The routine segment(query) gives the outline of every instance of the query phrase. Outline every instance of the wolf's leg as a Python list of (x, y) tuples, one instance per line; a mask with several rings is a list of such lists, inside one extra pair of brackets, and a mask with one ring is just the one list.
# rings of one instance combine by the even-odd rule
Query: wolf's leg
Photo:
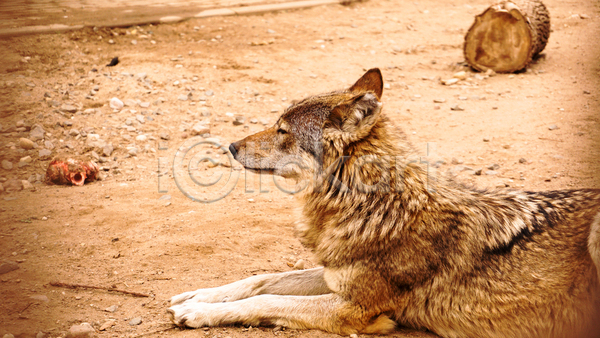
[(590, 233), (588, 241), (588, 249), (590, 253), (592, 260), (595, 264), (599, 279), (600, 281), (600, 212), (595, 217), (593, 221), (590, 229)]
[(261, 295), (232, 302), (218, 303), (185, 302), (168, 309), (172, 321), (177, 325), (195, 328), (206, 326), (217, 326), (237, 323), (254, 326), (263, 325), (279, 325), (295, 329), (317, 329), (339, 334), (366, 333), (387, 333), (394, 329), (395, 323), (385, 315), (379, 313), (368, 311), (363, 307), (356, 305), (344, 300), (337, 294), (325, 294), (327, 295), (306, 296)]
[(301, 296), (326, 294), (331, 292), (327, 286), (323, 277), (324, 268), (315, 268), (313, 269), (272, 274), (259, 275), (251, 277), (229, 284), (219, 287), (195, 290), (177, 295), (171, 298), (171, 305), (179, 304), (185, 301), (210, 303), (229, 302), (263, 294), (288, 295), (297, 295)]

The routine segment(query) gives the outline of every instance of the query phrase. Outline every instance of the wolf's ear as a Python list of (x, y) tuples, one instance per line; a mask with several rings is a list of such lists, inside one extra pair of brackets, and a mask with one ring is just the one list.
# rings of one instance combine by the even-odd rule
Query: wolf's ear
[(351, 99), (335, 107), (331, 112), (327, 121), (325, 122), (323, 135), (325, 140), (339, 141), (345, 144), (349, 144), (364, 138), (370, 133), (372, 128), (378, 120), (380, 115), (382, 104), (373, 92), (369, 92), (357, 95)]
[(375, 93), (378, 99), (381, 99), (383, 91), (383, 81), (381, 72), (378, 68), (374, 68), (367, 71), (355, 84), (351, 86), (349, 90), (350, 92), (363, 93), (371, 91)]

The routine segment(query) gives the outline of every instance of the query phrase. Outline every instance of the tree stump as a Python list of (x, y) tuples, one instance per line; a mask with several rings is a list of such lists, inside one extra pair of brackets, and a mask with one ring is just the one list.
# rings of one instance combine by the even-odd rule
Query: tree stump
[(540, 0), (512, 0), (510, 1), (503, 1), (491, 6), (481, 14), (475, 17), (475, 21), (465, 36), (464, 53), (466, 60), (471, 67), (480, 71), (491, 69), (499, 73), (508, 73), (518, 71), (526, 67), (536, 55), (540, 53), (545, 47), (550, 34), (550, 19), (548, 10)]

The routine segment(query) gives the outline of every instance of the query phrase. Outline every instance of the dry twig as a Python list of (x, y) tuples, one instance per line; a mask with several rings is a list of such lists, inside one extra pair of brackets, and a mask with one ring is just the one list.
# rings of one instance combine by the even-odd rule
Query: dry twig
[(132, 295), (136, 297), (150, 297), (150, 295), (141, 293), (123, 290), (118, 289), (114, 288), (101, 287), (88, 285), (74, 284), (59, 282), (50, 282), (50, 285), (58, 287), (62, 287), (74, 289), (77, 288), (83, 288), (96, 289), (103, 290), (111, 292), (118, 292), (120, 293)]

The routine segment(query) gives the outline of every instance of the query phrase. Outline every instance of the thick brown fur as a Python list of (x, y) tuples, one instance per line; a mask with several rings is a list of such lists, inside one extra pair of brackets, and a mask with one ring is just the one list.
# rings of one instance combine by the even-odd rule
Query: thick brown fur
[(395, 128), (381, 110), (383, 81), (379, 69), (372, 69), (347, 90), (313, 96), (290, 106), (273, 127), (232, 144), (230, 149), (235, 158), (248, 169), (267, 171), (308, 183), (299, 195), (304, 207), (298, 232), (304, 244), (313, 250), (323, 268), (253, 277), (217, 288), (196, 290), (173, 297), (169, 311), (173, 321), (180, 325), (194, 327), (240, 323), (248, 325), (270, 324), (301, 328), (314, 328), (341, 334), (362, 333), (386, 333), (393, 329), (394, 321), (404, 326), (429, 330), (443, 337), (598, 337), (597, 323), (600, 286), (600, 190), (574, 190), (539, 192), (501, 191), (479, 191), (435, 180), (412, 159), (412, 150), (404, 135)]

